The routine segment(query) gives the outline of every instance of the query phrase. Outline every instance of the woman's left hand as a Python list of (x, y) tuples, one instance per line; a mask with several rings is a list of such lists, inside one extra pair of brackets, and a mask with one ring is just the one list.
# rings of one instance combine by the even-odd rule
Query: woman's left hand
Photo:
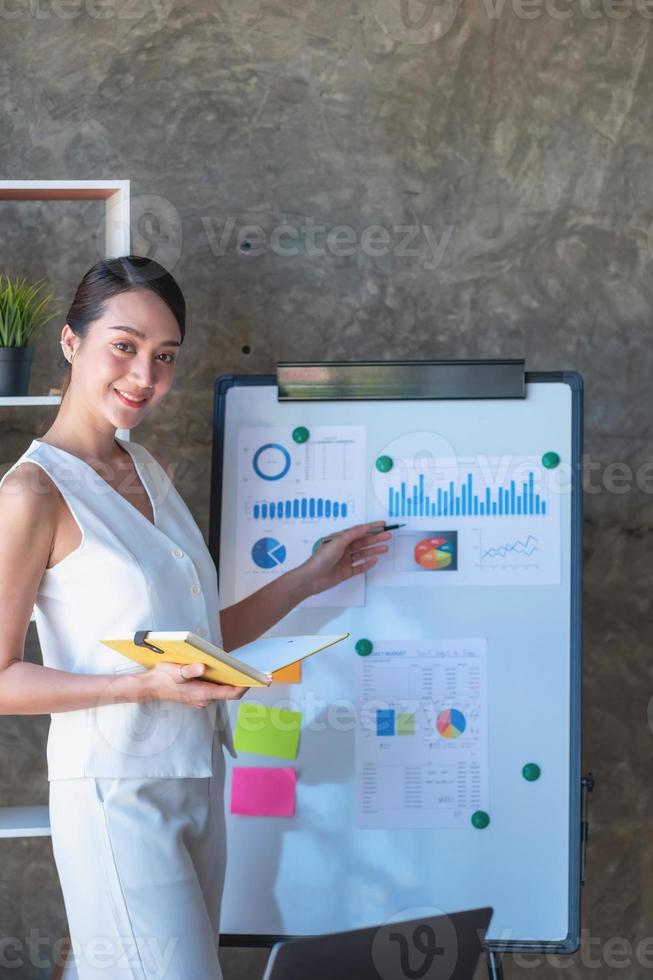
[(343, 531), (335, 532), (331, 540), (319, 546), (313, 555), (300, 567), (305, 576), (309, 594), (316, 594), (332, 587), (356, 575), (366, 572), (376, 563), (380, 554), (388, 551), (388, 544), (380, 544), (391, 538), (391, 532), (368, 533), (386, 525), (384, 520), (354, 526)]

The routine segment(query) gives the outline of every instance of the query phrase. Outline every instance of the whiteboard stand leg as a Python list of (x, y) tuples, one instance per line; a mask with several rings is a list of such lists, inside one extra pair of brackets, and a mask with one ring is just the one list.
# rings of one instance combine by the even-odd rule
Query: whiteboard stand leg
[(499, 955), (495, 954), (492, 950), (487, 950), (487, 958), (488, 974), (489, 980), (504, 980), (504, 975), (501, 960)]

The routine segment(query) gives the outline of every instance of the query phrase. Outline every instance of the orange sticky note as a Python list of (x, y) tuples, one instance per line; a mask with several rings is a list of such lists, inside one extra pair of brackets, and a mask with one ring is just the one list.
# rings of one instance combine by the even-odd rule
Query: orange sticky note
[(272, 672), (272, 683), (276, 682), (287, 683), (301, 683), (301, 661), (296, 661), (296, 662), (276, 671)]

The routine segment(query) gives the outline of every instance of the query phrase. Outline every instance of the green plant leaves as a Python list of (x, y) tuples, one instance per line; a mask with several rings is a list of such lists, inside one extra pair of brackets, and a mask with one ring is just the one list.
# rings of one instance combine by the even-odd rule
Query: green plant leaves
[(30, 285), (24, 277), (17, 277), (12, 280), (9, 276), (4, 277), (0, 274), (0, 347), (19, 347), (28, 345), (34, 332), (45, 324), (56, 314), (55, 299), (52, 293), (43, 292), (47, 285), (44, 279)]

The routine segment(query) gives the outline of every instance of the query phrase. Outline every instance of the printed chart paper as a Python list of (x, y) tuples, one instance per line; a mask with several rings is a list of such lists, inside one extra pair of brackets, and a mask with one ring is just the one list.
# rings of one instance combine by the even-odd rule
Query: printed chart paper
[(413, 457), (395, 460), (390, 472), (373, 474), (376, 499), (384, 502), (388, 522), (406, 525), (393, 534), (389, 550), (368, 573), (369, 586), (435, 587), (481, 585), (537, 585), (560, 584), (561, 578), (560, 496), (570, 489), (564, 485), (564, 474), (544, 468), (540, 456), (504, 456), (442, 459)]
[[(236, 602), (248, 596), (274, 578), (299, 565), (310, 557), (319, 538), (365, 521), (365, 426), (311, 426), (306, 442), (293, 441), (293, 429), (278, 427), (243, 427), (238, 432), (238, 488)], [(365, 588), (364, 575), (357, 575), (333, 588), (304, 600), (301, 607), (364, 606)]]
[(389, 640), (375, 645), (372, 655), (357, 658), (357, 713), (356, 746), (357, 826), (361, 828), (446, 828), (469, 827), (473, 812), (488, 809), (488, 764), (486, 639)]

